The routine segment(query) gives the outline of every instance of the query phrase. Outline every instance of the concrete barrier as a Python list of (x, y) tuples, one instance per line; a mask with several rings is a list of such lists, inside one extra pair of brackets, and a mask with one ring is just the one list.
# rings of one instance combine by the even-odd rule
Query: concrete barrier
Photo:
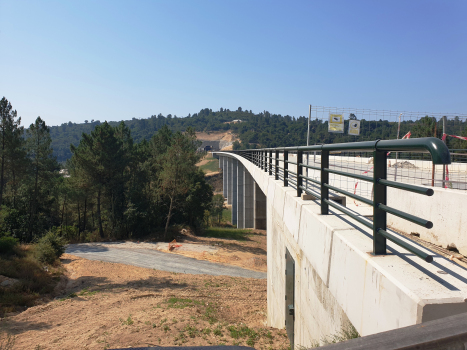
[[(467, 202), (467, 192), (463, 191), (439, 188), (427, 187), (433, 189), (434, 195), (429, 197), (388, 187), (387, 191), (387, 205), (433, 222), (433, 228), (427, 229), (388, 213), (387, 224), (405, 233), (409, 234), (413, 232), (419, 234), (422, 239), (444, 247), (454, 245), (460, 253), (467, 256), (467, 216), (464, 209)], [(329, 174), (329, 184), (352, 193), (371, 199), (373, 183), (333, 174)], [(372, 216), (372, 208), (347, 196), (347, 206), (352, 209), (368, 216)], [(309, 177), (320, 180), (320, 171), (310, 170)], [(354, 186), (358, 182), (357, 188)]]

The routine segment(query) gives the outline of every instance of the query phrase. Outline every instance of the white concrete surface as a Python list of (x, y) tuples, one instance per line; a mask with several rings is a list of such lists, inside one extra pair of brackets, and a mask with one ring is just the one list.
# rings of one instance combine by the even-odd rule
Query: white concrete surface
[[(396, 245), (388, 241), (388, 255), (372, 257), (372, 232), (354, 220), (331, 210), (331, 215), (320, 215), (320, 205), (314, 201), (304, 201), (296, 196), (296, 191), (290, 187), (284, 188), (282, 183), (242, 158), (238, 157), (267, 196), (268, 288), (268, 325), (283, 328), (285, 317), (284, 299), (285, 295), (285, 248), (290, 251), (295, 261), (295, 311), (295, 345), (308, 347), (314, 342), (338, 332), (351, 323), (362, 336), (381, 332), (467, 311), (467, 271), (448, 260), (435, 254), (434, 262), (429, 264)], [(237, 158), (236, 154), (227, 156)]]
[(467, 193), (462, 191), (434, 188), (434, 196), (428, 197), (392, 188), (388, 188), (388, 205), (409, 213), (429, 220), (433, 222), (433, 228), (428, 229), (412, 223), (393, 215), (388, 215), (388, 224), (406, 233), (410, 233), (415, 232), (420, 234), (420, 238), (425, 240), (445, 247), (454, 244), (460, 253), (467, 256), (467, 216), (466, 212), (467, 204)]
[(237, 215), (238, 203), (237, 192), (238, 188), (237, 183), (237, 173), (238, 163), (237, 159), (232, 159), (232, 163), (231, 176), (232, 181), (231, 185), (232, 189), (232, 202), (231, 221), (232, 225), (237, 225)]
[(237, 228), (245, 228), (244, 200), (245, 196), (244, 195), (244, 169), (243, 164), (239, 161), (238, 160), (237, 169)]
[(227, 180), (227, 204), (232, 204), (233, 196), (233, 190), (232, 183), (233, 185), (232, 178), (232, 172), (233, 160), (231, 157), (227, 157), (227, 170), (225, 174), (226, 174)]
[[(433, 222), (433, 228), (429, 229), (425, 228), (388, 213), (387, 224), (407, 234), (414, 232), (419, 233), (421, 239), (446, 247), (454, 244), (461, 254), (467, 255), (467, 216), (465, 211), (467, 200), (467, 192), (463, 191), (423, 186), (434, 190), (434, 195), (430, 197), (388, 187), (387, 191), (387, 205)], [(334, 186), (372, 200), (372, 183), (334, 174), (329, 174), (329, 183)], [(347, 196), (347, 207), (361, 213), (363, 215), (372, 215), (372, 207), (351, 198)], [(319, 180), (320, 176), (319, 171), (309, 169), (309, 177)], [(365, 157), (360, 161), (365, 164)]]

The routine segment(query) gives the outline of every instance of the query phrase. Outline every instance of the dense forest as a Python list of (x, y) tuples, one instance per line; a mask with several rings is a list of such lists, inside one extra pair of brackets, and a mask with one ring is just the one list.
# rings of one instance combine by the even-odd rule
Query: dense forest
[[(122, 122), (87, 121), (83, 124), (69, 123), (50, 128), (39, 116), (26, 130), (7, 99), (3, 98), (0, 103), (0, 235), (11, 235), (26, 243), (32, 241), (52, 230), (79, 241), (102, 237), (113, 238), (139, 237), (148, 233), (159, 232), (168, 239), (170, 224), (184, 223), (198, 230), (210, 209), (214, 211), (212, 189), (205, 181), (203, 172), (196, 167), (201, 155), (196, 152), (199, 143), (194, 131), (232, 131), (241, 140), (234, 143), (234, 149), (300, 145), (306, 144), (307, 118), (276, 115), (265, 111), (257, 114), (239, 107), (235, 112), (225, 109), (215, 112), (207, 108), (185, 118), (159, 115), (144, 119), (134, 119)], [(397, 138), (397, 122), (361, 120), (361, 136), (329, 133), (327, 122), (316, 119), (311, 121), (311, 144)], [(411, 130), (412, 137), (441, 136), (442, 122), (428, 116), (416, 121), (407, 121), (401, 124), (401, 136)], [(467, 124), (458, 118), (447, 121), (447, 133), (467, 136)], [(449, 148), (465, 148), (466, 141), (453, 138), (447, 138)], [(345, 131), (355, 115), (348, 115), (345, 122)]]
[(71, 157), (66, 161), (65, 172), (53, 154), (50, 129), (40, 117), (25, 130), (8, 100), (4, 97), (0, 103), (0, 236), (11, 236), (23, 242), (35, 241), (49, 231), (53, 231), (73, 240), (92, 240), (104, 237), (120, 239), (145, 235), (158, 232), (168, 240), (170, 234), (169, 225), (179, 223), (189, 225), (196, 230), (201, 227), (206, 213), (210, 208), (213, 195), (211, 186), (205, 182), (204, 173), (195, 166), (201, 155), (196, 152), (199, 143), (192, 128), (186, 128), (185, 133), (170, 130), (167, 125), (162, 125), (149, 141), (145, 139), (138, 143), (134, 142), (130, 128), (122, 122), (113, 126), (106, 122), (97, 124), (87, 133), (82, 134), (78, 143), (70, 146)]
[[(240, 141), (234, 144), (235, 149), (306, 145), (307, 125), (307, 118), (302, 116), (298, 118), (273, 114), (266, 111), (256, 114), (240, 107), (235, 111), (221, 108), (218, 112), (206, 108), (197, 113), (180, 119), (175, 115), (154, 115), (147, 119), (134, 119), (123, 122), (130, 130), (135, 143), (151, 139), (156, 132), (165, 126), (175, 132), (179, 131), (183, 132), (191, 128), (197, 131), (231, 131), (239, 136)], [(312, 118), (310, 129), (310, 144), (346, 142), (382, 139), (397, 139), (397, 122), (390, 122), (386, 120), (361, 120), (361, 136), (353, 136), (347, 134), (349, 120), (357, 118), (353, 115), (347, 115), (345, 121), (344, 134), (329, 133), (327, 121)], [(59, 162), (64, 162), (72, 156), (70, 143), (76, 146), (80, 143), (82, 133), (89, 133), (102, 122), (97, 120), (86, 121), (82, 124), (65, 123), (60, 126), (51, 127), (52, 148)], [(404, 121), (401, 125), (400, 136), (412, 131), (412, 137), (435, 136), (441, 138), (442, 128), (442, 121), (437, 121), (428, 116), (416, 121)], [(447, 134), (453, 134), (467, 136), (467, 130), (466, 123), (458, 118), (447, 121)], [(466, 141), (448, 138), (448, 148), (466, 148)], [(110, 125), (116, 127), (119, 122), (109, 122)], [(230, 123), (234, 120), (241, 120), (241, 122)]]

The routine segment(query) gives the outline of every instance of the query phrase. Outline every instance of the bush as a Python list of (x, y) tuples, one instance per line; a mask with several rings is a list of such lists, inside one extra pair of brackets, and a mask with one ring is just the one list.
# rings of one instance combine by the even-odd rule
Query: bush
[(0, 237), (0, 254), (10, 254), (14, 253), (14, 249), (18, 244), (18, 240), (10, 236)]
[(44, 263), (52, 264), (65, 252), (65, 248), (66, 242), (64, 238), (58, 235), (58, 232), (50, 231), (39, 240), (36, 245), (35, 250), (36, 254), (36, 258), (40, 261)]

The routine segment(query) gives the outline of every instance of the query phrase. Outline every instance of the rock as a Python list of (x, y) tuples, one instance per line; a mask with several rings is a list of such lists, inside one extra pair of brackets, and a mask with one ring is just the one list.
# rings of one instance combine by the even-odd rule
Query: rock
[(19, 283), (19, 280), (15, 279), (0, 275), (0, 287), (7, 288), (9, 288)]
[(449, 244), (448, 244), (446, 248), (448, 250), (456, 253), (459, 254), (459, 252), (455, 244), (453, 243)]

